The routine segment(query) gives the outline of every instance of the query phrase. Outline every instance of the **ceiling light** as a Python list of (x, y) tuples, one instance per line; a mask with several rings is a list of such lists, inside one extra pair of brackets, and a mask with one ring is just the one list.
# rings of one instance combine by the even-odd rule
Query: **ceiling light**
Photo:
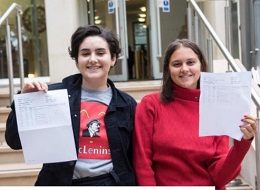
[(146, 7), (140, 7), (140, 9), (142, 12), (146, 12)]
[(146, 14), (139, 14), (139, 17), (144, 18), (146, 17)]
[(102, 20), (95, 20), (95, 24), (101, 24)]
[(141, 22), (145, 22), (145, 19), (143, 18), (138, 18), (138, 21)]
[(34, 74), (30, 74), (29, 72), (28, 77), (29, 78), (34, 78), (36, 76)]

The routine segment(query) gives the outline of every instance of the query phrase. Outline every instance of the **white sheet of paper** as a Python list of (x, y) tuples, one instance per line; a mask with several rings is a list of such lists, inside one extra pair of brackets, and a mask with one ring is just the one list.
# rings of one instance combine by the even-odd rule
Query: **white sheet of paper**
[(217, 73), (207, 73), (203, 72), (201, 73), (200, 84), (201, 93), (200, 98), (200, 106), (199, 113), (200, 111), (199, 121), (200, 125), (199, 130), (199, 136), (214, 136), (227, 135), (237, 140), (241, 140), (243, 134), (240, 130), (239, 126), (244, 124), (241, 120), (245, 114), (250, 114), (251, 98), (251, 85), (252, 79), (251, 72), (247, 71), (245, 72), (239, 72)]
[(61, 90), (53, 90), (46, 93), (42, 92), (37, 92), (20, 94), (14, 95), (15, 108), (17, 118), (18, 130), (22, 145), (24, 157), (27, 164), (49, 163), (73, 160), (77, 159), (75, 144), (71, 121), (67, 90), (63, 89)]

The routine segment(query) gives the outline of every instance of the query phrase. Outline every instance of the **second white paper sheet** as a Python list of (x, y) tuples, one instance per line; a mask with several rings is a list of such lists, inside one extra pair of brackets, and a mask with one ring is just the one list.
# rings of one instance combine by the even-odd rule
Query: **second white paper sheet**
[(203, 72), (201, 73), (200, 84), (201, 93), (200, 98), (200, 116), (199, 121), (200, 125), (199, 130), (199, 136), (214, 136), (227, 135), (237, 140), (241, 140), (243, 134), (240, 130), (239, 126), (244, 124), (241, 120), (245, 114), (250, 114), (251, 96), (251, 85), (252, 79), (251, 72), (245, 71), (247, 72), (239, 72), (217, 73), (207, 73)]
[(68, 100), (68, 95), (67, 90), (61, 89), (63, 90), (58, 90), (48, 91), (47, 93), (41, 92), (26, 93), (24, 94), (18, 94), (14, 96), (19, 136), (22, 144), (24, 157), (27, 164), (34, 164), (58, 162), (73, 160), (77, 159), (75, 144), (71, 121), (70, 110)]

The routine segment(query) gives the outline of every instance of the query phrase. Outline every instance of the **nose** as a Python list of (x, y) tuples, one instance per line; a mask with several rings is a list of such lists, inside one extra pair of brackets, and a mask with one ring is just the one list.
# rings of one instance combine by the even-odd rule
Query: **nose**
[(189, 68), (187, 64), (185, 63), (183, 63), (181, 69), (182, 72), (185, 72), (189, 70)]
[(97, 59), (95, 53), (92, 53), (89, 57), (89, 63), (97, 63)]

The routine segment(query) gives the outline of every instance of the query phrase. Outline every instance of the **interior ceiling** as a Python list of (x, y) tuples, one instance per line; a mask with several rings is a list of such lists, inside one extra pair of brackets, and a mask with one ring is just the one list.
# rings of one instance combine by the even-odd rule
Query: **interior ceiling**
[(145, 4), (146, 4), (146, 0), (126, 0), (126, 4), (132, 6), (141, 6)]
[(140, 7), (146, 6), (146, 0), (126, 0), (126, 5), (127, 15), (135, 16), (138, 17), (138, 14), (142, 13), (140, 11)]
[[(127, 17), (131, 18), (132, 19), (136, 19), (136, 21), (138, 21), (139, 15), (140, 13), (144, 13), (140, 10), (140, 7), (146, 6), (146, 4), (147, 0), (126, 0), (126, 11)], [(101, 20), (105, 20), (105, 14), (104, 9), (106, 9), (107, 4), (104, 2), (107, 0), (96, 0), (95, 3), (95, 8), (100, 12), (96, 12), (96, 16), (99, 16)]]

